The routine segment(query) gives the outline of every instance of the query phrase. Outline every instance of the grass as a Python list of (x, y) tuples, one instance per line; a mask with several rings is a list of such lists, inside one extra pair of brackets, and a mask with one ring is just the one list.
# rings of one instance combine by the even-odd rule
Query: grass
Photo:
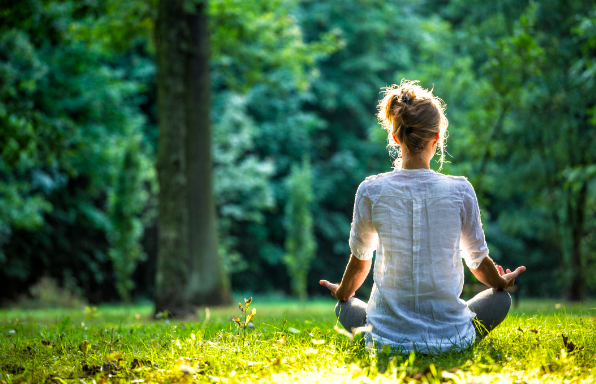
[[(366, 351), (358, 341), (353, 341), (334, 330), (333, 301), (321, 300), (304, 303), (283, 300), (260, 302), (257, 296), (249, 309), (258, 309), (253, 321), (255, 329), (247, 329), (245, 336), (227, 317), (242, 314), (237, 307), (199, 310), (194, 321), (150, 320), (151, 306), (102, 306), (95, 311), (55, 309), (38, 310), (0, 309), (0, 383), (37, 382), (71, 383), (76, 382), (166, 382), (170, 383), (211, 382), (394, 382), (490, 382), (528, 383), (533, 382), (591, 383), (596, 381), (596, 303), (573, 304), (546, 300), (524, 300), (489, 337), (465, 351), (437, 356), (393, 356), (387, 351)], [(562, 335), (568, 338), (565, 347)]]

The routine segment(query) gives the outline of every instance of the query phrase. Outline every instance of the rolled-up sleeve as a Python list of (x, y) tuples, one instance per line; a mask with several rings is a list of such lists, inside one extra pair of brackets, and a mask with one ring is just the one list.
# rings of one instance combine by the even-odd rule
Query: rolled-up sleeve
[(378, 234), (372, 223), (372, 204), (370, 199), (366, 193), (366, 181), (359, 186), (356, 196), (354, 208), (353, 219), (351, 227), (349, 243), (352, 254), (360, 260), (370, 260), (373, 256), (373, 252), (377, 249), (378, 241)]
[(463, 253), (463, 257), (468, 267), (472, 269), (477, 269), (485, 257), (488, 255), (489, 251), (486, 243), (481, 221), (477, 198), (472, 185), (466, 181), (466, 186), (463, 192), (462, 223), (461, 240), (461, 246)]

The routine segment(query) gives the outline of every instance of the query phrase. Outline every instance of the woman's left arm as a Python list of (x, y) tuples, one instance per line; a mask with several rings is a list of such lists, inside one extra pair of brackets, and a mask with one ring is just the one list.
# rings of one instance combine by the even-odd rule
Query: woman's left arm
[(355, 295), (356, 290), (363, 284), (370, 270), (372, 264), (371, 259), (363, 260), (359, 259), (353, 255), (351, 255), (341, 282), (339, 285), (331, 283), (326, 280), (320, 280), (320, 284), (327, 287), (331, 292), (332, 296), (341, 301), (346, 301)]

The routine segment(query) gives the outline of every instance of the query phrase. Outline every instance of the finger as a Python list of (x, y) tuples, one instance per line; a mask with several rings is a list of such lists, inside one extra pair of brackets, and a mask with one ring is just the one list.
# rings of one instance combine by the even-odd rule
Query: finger
[(510, 273), (514, 280), (517, 276), (525, 271), (525, 267), (518, 267), (516, 270)]
[(506, 270), (507, 273), (511, 273), (511, 270), (509, 269)]
[(332, 291), (336, 291), (339, 287), (339, 285), (331, 283), (327, 281), (326, 280), (324, 285), (328, 288), (328, 289)]
[(320, 280), (319, 283), (321, 285), (326, 286), (329, 282), (326, 280)]
[(498, 271), (501, 276), (505, 274), (504, 273), (503, 269), (500, 265), (496, 265)]

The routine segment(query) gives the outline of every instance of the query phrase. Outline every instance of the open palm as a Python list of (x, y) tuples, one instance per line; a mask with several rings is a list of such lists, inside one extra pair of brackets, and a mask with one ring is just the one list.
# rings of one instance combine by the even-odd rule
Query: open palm
[(502, 266), (498, 265), (496, 265), (497, 271), (498, 271), (500, 276), (506, 281), (505, 285), (502, 289), (506, 289), (514, 285), (515, 280), (519, 275), (520, 274), (522, 273), (527, 269), (523, 266), (519, 267), (513, 271), (513, 272), (509, 269), (504, 270)]

